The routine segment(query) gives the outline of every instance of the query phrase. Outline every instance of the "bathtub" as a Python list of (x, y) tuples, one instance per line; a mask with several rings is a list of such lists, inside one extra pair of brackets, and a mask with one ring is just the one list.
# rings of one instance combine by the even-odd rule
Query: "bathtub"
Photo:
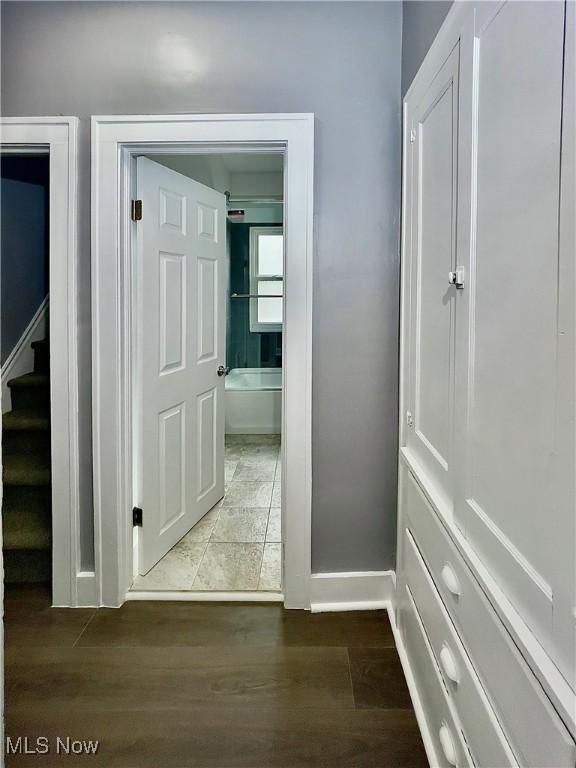
[(225, 430), (227, 434), (268, 434), (281, 433), (282, 387), (282, 368), (237, 368), (231, 370), (225, 381)]

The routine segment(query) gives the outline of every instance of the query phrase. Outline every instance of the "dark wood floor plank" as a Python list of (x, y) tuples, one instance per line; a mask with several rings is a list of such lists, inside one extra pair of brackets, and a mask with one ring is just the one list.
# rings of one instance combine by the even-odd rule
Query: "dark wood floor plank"
[(313, 614), (303, 611), (288, 611), (277, 605), (257, 605), (131, 602), (118, 609), (100, 609), (78, 642), (83, 646), (206, 646), (239, 644), (288, 646), (377, 647), (390, 647), (394, 645), (392, 632), (385, 611)]
[(52, 608), (50, 590), (44, 585), (6, 585), (4, 608), (5, 647), (45, 646), (72, 647), (94, 614), (96, 609), (82, 609)]
[(395, 648), (349, 648), (351, 677), (356, 707), (362, 709), (412, 709), (412, 703), (398, 654)]
[(34, 583), (32, 584), (24, 583), (22, 584), (5, 584), (4, 589), (4, 604), (5, 612), (16, 611), (24, 609), (30, 610), (31, 608), (38, 609), (50, 607), (51, 603), (51, 589), (49, 584), (43, 583)]
[(134, 710), (186, 709), (282, 705), (292, 708), (354, 709), (346, 648), (329, 648), (221, 647), (211, 648), (135, 648), (9, 649), (6, 658), (6, 711), (42, 709), (48, 700), (55, 707), (71, 707), (75, 709)]
[[(219, 717), (201, 708), (192, 712), (83, 712), (51, 709), (29, 715), (19, 713), (7, 714), (6, 734), (12, 738), (25, 734), (33, 739), (37, 735), (47, 735), (53, 745), (57, 735), (65, 734), (77, 739), (97, 739), (101, 742), (97, 755), (78, 760), (77, 765), (112, 768), (424, 768), (427, 763), (413, 712), (402, 710), (326, 711), (322, 709), (293, 710), (282, 707), (255, 708), (237, 708), (221, 712)], [(47, 756), (33, 755), (7, 758), (7, 766), (45, 766), (72, 765), (69, 758), (56, 759), (53, 753)]]
[[(6, 766), (103, 766), (110, 768), (420, 768), (427, 765), (420, 734), (406, 695), (387, 617), (384, 612), (313, 614), (301, 611), (285, 611), (280, 605), (163, 603), (128, 603), (122, 608), (93, 611), (51, 609), (47, 590), (10, 590), (6, 602), (6, 734), (14, 739), (27, 736), (32, 748), (35, 736), (49, 736), (52, 751), (47, 755), (8, 755)], [(72, 757), (53, 753), (56, 737), (101, 740), (97, 756)]]
[(93, 614), (92, 609), (50, 609), (39, 615), (15, 618), (9, 617), (5, 618), (5, 641), (7, 646), (47, 646), (72, 647), (87, 625)]

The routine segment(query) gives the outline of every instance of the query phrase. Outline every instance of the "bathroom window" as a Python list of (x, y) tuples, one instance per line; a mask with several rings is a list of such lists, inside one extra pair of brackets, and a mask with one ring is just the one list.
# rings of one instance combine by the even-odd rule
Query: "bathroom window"
[(282, 330), (282, 325), (284, 273), (283, 227), (252, 227), (250, 231), (250, 293), (266, 297), (261, 299), (250, 299), (250, 332), (277, 332)]

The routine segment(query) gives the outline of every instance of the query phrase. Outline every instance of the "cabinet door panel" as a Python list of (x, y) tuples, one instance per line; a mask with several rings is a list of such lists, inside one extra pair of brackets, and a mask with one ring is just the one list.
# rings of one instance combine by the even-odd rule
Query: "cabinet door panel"
[(412, 177), (410, 207), (411, 233), (408, 256), (411, 266), (411, 340), (410, 359), (411, 379), (408, 404), (411, 423), (405, 440), (448, 505), (452, 505), (452, 430), (453, 426), (455, 293), (448, 283), (448, 275), (455, 265), (457, 195), (459, 44), (458, 44), (410, 112), (413, 139), (411, 163)]
[(489, 568), (499, 577), (507, 594), (542, 643), (550, 650), (553, 646), (554, 575), (555, 548), (560, 537), (569, 533), (557, 512), (557, 488), (552, 481), (555, 449), (555, 422), (557, 410), (558, 315), (558, 227), (564, 12), (563, 3), (507, 3), (476, 8), (475, 82), (471, 85), (476, 95), (473, 123), (473, 232), (468, 284), (463, 306), (466, 317), (457, 331), (466, 338), (457, 348), (467, 353), (458, 363), (465, 385), (463, 414), (467, 417), (459, 453), (464, 458), (455, 511), (456, 521)]

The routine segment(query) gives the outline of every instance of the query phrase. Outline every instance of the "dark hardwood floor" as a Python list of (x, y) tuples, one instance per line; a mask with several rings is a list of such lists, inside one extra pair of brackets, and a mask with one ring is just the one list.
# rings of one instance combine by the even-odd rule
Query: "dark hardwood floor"
[[(134, 768), (416, 768), (428, 766), (386, 613), (382, 612), (309, 614), (270, 604), (127, 603), (122, 609), (51, 609), (46, 589), (7, 587), (5, 605), (6, 671), (6, 734), (17, 748), (17, 737), (28, 737), (28, 750), (34, 750), (37, 736), (48, 737), (49, 754), (8, 754), (5, 765)], [(63, 739), (100, 741), (96, 755), (56, 754), (57, 737)]]

